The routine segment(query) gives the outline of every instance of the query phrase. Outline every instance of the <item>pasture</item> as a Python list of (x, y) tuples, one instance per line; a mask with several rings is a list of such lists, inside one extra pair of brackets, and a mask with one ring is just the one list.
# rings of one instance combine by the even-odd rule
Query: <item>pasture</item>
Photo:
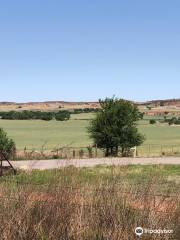
[[(89, 124), (89, 120), (95, 115), (92, 113), (83, 113), (81, 114), (72, 114), (70, 120), (61, 122), (56, 121), (26, 120), (0, 120), (0, 127), (4, 128), (7, 132), (10, 137), (14, 139), (17, 145), (17, 150), (23, 150), (25, 146), (28, 149), (33, 149), (40, 150), (45, 143), (45, 149), (51, 150), (57, 146), (64, 146), (77, 147), (82, 148), (87, 146), (93, 142), (89, 139), (88, 134), (86, 129)], [(174, 151), (180, 152), (180, 126), (170, 126), (167, 124), (162, 124), (158, 123), (154, 125), (149, 125), (149, 118), (143, 119), (145, 120), (139, 121), (138, 125), (139, 131), (147, 137), (142, 147), (139, 148), (139, 152), (144, 153), (149, 151), (153, 151), (157, 152), (166, 150), (171, 153), (173, 147)]]

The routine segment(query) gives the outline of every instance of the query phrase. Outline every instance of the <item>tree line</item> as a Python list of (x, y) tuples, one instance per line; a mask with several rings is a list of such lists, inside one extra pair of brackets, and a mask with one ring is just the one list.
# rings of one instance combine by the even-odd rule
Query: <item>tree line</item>
[(180, 125), (180, 117), (173, 117), (169, 119), (165, 117), (163, 122), (168, 123), (170, 125)]
[(99, 111), (99, 109), (97, 108), (82, 108), (84, 109), (78, 108), (80, 109), (74, 109), (72, 112), (72, 114), (88, 113), (95, 113)]
[(42, 120), (49, 121), (54, 119), (58, 121), (65, 121), (70, 119), (70, 112), (65, 110), (56, 112), (49, 112), (35, 111), (31, 111), (26, 110), (22, 111), (16, 111), (0, 112), (0, 117), (1, 119), (12, 120)]

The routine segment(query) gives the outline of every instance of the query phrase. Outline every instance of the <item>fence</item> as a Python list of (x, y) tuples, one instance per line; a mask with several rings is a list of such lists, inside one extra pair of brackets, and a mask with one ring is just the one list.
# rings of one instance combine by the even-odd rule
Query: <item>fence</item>
[[(60, 147), (58, 148), (50, 149), (46, 148), (39, 150), (25, 148), (25, 150), (17, 151), (16, 160), (26, 159), (30, 160), (33, 159), (67, 159), (96, 158), (100, 158), (105, 156), (104, 152), (103, 150), (96, 147)], [(150, 144), (145, 144), (136, 148), (132, 149), (130, 156), (133, 157), (151, 157), (172, 156), (180, 156), (180, 145), (170, 145)], [(121, 156), (119, 153), (119, 157)]]
[(180, 145), (173, 145), (163, 144), (165, 145), (157, 144), (144, 144), (144, 145), (137, 147), (137, 154), (136, 152), (137, 157), (153, 157), (170, 156), (180, 156)]

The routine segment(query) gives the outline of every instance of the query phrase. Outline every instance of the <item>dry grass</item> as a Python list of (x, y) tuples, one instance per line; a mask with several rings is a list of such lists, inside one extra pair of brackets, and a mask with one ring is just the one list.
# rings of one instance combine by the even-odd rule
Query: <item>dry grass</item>
[(71, 109), (77, 109), (82, 108), (80, 109), (89, 108), (97, 108), (99, 107), (99, 103), (97, 102), (73, 102), (55, 101), (49, 101), (47, 102), (39, 102), (21, 103), (1, 103), (0, 101), (0, 111), (7, 111), (16, 110), (14, 111), (23, 110), (32, 110), (51, 111), (58, 110), (61, 109), (59, 108), (68, 110)]
[[(126, 182), (126, 181), (119, 183), (119, 178), (115, 173), (111, 178), (104, 180), (100, 177), (96, 183), (90, 185), (84, 178), (84, 184), (78, 184), (77, 177), (83, 173), (73, 168), (70, 170), (64, 170), (64, 176), (60, 175), (57, 182), (42, 185), (18, 182), (18, 184), (12, 181), (3, 181), (0, 186), (0, 223), (0, 232), (1, 240), (30, 240), (34, 239), (53, 240), (67, 239), (78, 240), (123, 240), (136, 239), (134, 229), (138, 226), (153, 229), (173, 229), (174, 235), (144, 235), (143, 239), (156, 240), (154, 239), (179, 240), (180, 231), (178, 223), (180, 219), (179, 199), (180, 195), (176, 192), (175, 196), (171, 198), (168, 187), (163, 194), (158, 194), (154, 184), (161, 181), (158, 177), (153, 176), (142, 185), (138, 184), (134, 185)], [(74, 184), (66, 184), (71, 181)]]

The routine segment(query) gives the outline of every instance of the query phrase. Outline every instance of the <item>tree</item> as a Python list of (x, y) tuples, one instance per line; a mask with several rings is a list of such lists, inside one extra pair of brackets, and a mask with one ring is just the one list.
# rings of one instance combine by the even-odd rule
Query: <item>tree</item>
[(7, 160), (13, 157), (14, 157), (16, 150), (16, 146), (13, 140), (8, 137), (5, 131), (1, 128), (0, 129), (0, 160)]
[(149, 123), (152, 124), (156, 124), (156, 120), (154, 119), (150, 119)]
[(163, 101), (161, 101), (160, 104), (160, 106), (164, 106), (165, 105)]
[(128, 101), (122, 99), (108, 98), (104, 99), (106, 100), (99, 100), (100, 106), (100, 110), (96, 113), (96, 117), (91, 121), (89, 126), (88, 131), (90, 135), (97, 147), (102, 148), (105, 152), (105, 156), (117, 156), (119, 151), (121, 152), (122, 156), (126, 156), (132, 147), (142, 144), (144, 140), (144, 136), (139, 133), (137, 127), (137, 121), (142, 117), (137, 107), (132, 103)]
[(58, 121), (63, 121), (71, 119), (70, 118), (70, 112), (66, 111), (60, 111), (55, 114), (55, 119)]
[(53, 114), (50, 112), (41, 112), (40, 119), (41, 117), (41, 120), (49, 121), (53, 119)]
[(142, 112), (138, 113), (140, 114), (140, 120), (143, 120), (145, 113), (146, 112)]

